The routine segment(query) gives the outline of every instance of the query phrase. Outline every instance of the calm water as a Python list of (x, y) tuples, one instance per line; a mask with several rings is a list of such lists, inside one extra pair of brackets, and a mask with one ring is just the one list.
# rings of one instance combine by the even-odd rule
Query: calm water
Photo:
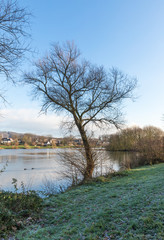
[[(12, 149), (10, 150), (0, 150), (0, 168), (1, 170), (7, 161), (7, 165), (4, 172), (0, 174), (0, 188), (7, 190), (13, 190), (12, 182), (12, 178), (16, 178), (18, 181), (18, 187), (22, 181), (24, 183), (27, 189), (42, 190), (44, 185), (47, 180), (53, 181), (57, 186), (62, 185), (68, 185), (68, 180), (63, 177), (61, 173), (65, 169), (60, 163), (60, 153), (64, 152), (64, 149)], [(120, 158), (120, 154), (110, 153), (105, 152), (107, 151), (102, 151), (102, 159), (106, 159), (105, 163), (100, 161), (100, 167), (95, 170), (95, 174), (106, 173), (104, 172), (112, 169), (119, 170), (120, 166), (119, 162), (124, 158), (128, 158), (125, 155)], [(77, 151), (75, 150), (67, 150), (70, 151)]]

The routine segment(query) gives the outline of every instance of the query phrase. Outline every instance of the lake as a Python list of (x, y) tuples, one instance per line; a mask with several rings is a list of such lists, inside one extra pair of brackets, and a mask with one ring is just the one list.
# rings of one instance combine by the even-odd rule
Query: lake
[[(6, 168), (4, 172), (0, 173), (0, 188), (4, 190), (8, 190), (13, 191), (14, 189), (11, 183), (13, 178), (18, 179), (18, 187), (23, 182), (27, 189), (34, 190), (42, 190), (46, 186), (48, 182), (53, 182), (57, 189), (60, 186), (65, 186), (69, 185), (68, 179), (62, 176), (62, 171), (64, 171), (64, 166), (60, 162), (61, 154), (65, 151), (77, 151), (73, 149), (64, 150), (66, 149), (9, 149), (9, 150), (5, 149), (0, 151), (0, 169), (2, 169), (7, 162)], [(101, 151), (102, 158), (107, 160), (100, 162), (100, 166), (95, 169), (95, 175), (97, 174), (104, 173), (109, 170), (113, 169), (117, 172), (120, 168), (120, 161), (125, 160), (128, 156), (122, 154), (110, 153), (105, 151)]]

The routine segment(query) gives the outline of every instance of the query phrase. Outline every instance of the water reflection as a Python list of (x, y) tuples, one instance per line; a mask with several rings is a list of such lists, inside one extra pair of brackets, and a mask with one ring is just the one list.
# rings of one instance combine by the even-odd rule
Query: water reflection
[(21, 149), (18, 149), (14, 150), (1, 150), (0, 153), (0, 169), (3, 169), (2, 168), (7, 161), (7, 163), (6, 170), (1, 174), (0, 175), (0, 185), (3, 189), (8, 190), (12, 190), (11, 181), (12, 183), (12, 178), (16, 178), (18, 180), (19, 186), (21, 181), (23, 181), (26, 186), (31, 189), (37, 190), (41, 190), (42, 181), (43, 177), (48, 176), (46, 177), (54, 178), (54, 176), (57, 181), (60, 177), (57, 172), (60, 168), (57, 157), (56, 153), (57, 149), (44, 149), (46, 150), (38, 149), (27, 149), (19, 150)]
[(139, 153), (135, 152), (128, 152), (117, 151), (113, 152), (108, 152), (110, 157), (114, 162), (117, 161), (120, 167), (120, 168), (125, 169), (125, 168), (127, 169), (131, 169), (137, 167), (139, 164), (140, 159), (139, 157)]
[[(60, 164), (60, 152), (66, 151), (62, 149), (14, 149), (10, 150), (0, 150), (0, 168), (1, 170), (6, 162), (7, 162), (6, 170), (0, 175), (0, 187), (6, 190), (13, 190), (12, 183), (12, 178), (17, 178), (19, 186), (22, 180), (25, 185), (29, 189), (42, 190), (43, 184), (44, 179), (49, 179), (56, 182), (58, 184), (66, 184), (66, 179), (63, 179), (63, 177), (60, 173), (65, 170), (64, 169), (63, 165)], [(103, 151), (101, 151), (101, 157), (99, 161), (99, 166), (95, 170), (95, 176), (101, 173), (106, 173), (112, 170), (118, 171), (120, 168), (120, 163), (126, 161), (124, 160), (132, 158), (127, 154), (114, 153)], [(69, 150), (67, 151), (77, 151), (75, 150)]]

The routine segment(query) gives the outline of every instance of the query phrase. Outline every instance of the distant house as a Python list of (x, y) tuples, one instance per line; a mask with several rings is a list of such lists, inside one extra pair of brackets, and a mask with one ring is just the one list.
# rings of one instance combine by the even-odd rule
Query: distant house
[(1, 144), (8, 144), (13, 142), (13, 139), (11, 138), (2, 138), (1, 140)]

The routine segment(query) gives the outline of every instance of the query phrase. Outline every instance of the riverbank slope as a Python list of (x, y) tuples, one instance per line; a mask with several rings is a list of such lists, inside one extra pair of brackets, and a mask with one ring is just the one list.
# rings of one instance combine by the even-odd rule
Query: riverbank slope
[(99, 178), (98, 180), (86, 185), (79, 186), (71, 190), (59, 195), (50, 197), (44, 200), (44, 208), (41, 219), (36, 225), (30, 226), (24, 230), (17, 233), (16, 239), (56, 239), (65, 240), (70, 239), (72, 240), (77, 239), (81, 240), (84, 239), (91, 240), (101, 239), (105, 240), (114, 239), (126, 239), (130, 240), (141, 239), (159, 239), (164, 239), (164, 164), (158, 164), (158, 165), (143, 167), (128, 171), (123, 174), (117, 175), (111, 178)]

